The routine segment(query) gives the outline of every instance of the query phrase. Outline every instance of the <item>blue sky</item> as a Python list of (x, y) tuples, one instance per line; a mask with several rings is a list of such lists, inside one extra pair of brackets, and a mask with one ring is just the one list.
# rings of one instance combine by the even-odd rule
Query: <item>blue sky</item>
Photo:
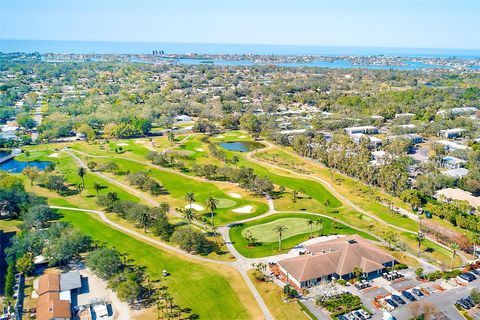
[(328, 1), (262, 0), (170, 1), (75, 1), (71, 0), (47, 1), (0, 0), (0, 37), (5, 39), (136, 41), (202, 43), (282, 44), (299, 45), (354, 46), (398, 47), (413, 48), (439, 48), (480, 49), (480, 1), (360, 1)]

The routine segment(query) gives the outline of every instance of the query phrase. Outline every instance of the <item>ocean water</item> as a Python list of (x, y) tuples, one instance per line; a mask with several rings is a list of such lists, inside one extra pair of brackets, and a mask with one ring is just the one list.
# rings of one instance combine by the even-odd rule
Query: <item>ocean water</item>
[(312, 46), (270, 45), (228, 44), (178, 43), (131, 42), (72, 41), (48, 40), (22, 40), (0, 39), (0, 51), (4, 52), (75, 53), (105, 53), (128, 54), (147, 54), (155, 50), (162, 50), (167, 54), (183, 54), (187, 53), (214, 54), (251, 54), (274, 55), (321, 55), (330, 56), (347, 55), (354, 56), (377, 55), (391, 55), (407, 57), (455, 57), (480, 58), (480, 50), (444, 49), (398, 48), (354, 47)]

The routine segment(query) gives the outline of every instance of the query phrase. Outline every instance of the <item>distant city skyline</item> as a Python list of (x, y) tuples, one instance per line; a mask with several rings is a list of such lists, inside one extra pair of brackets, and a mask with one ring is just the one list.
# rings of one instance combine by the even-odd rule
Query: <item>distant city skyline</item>
[(276, 45), (361, 47), (407, 48), (480, 49), (480, 1), (321, 1), (262, 0), (238, 1), (202, 1), (97, 1), (93, 0), (83, 1), (46, 1), (0, 0), (0, 39), (11, 39), (94, 41), (120, 41), (149, 42)]

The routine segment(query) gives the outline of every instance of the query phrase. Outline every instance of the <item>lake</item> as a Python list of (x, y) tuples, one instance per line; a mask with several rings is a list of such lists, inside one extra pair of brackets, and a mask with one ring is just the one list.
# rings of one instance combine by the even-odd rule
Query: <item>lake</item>
[[(18, 161), (14, 159), (5, 162), (1, 164), (0, 165), (0, 170), (12, 173), (18, 173), (22, 172), (23, 169), (28, 166), (32, 167), (36, 167), (40, 170), (42, 171), (51, 163), (53, 162), (49, 161), (32, 161), (28, 162)], [(0, 158), (10, 155), (10, 153), (8, 152), (2, 152), (4, 151), (0, 152)]]
[(227, 150), (232, 151), (246, 152), (251, 151), (255, 149), (260, 149), (264, 147), (264, 145), (260, 143), (256, 142), (246, 141), (236, 141), (232, 142), (224, 142), (219, 144), (220, 146), (221, 147)]

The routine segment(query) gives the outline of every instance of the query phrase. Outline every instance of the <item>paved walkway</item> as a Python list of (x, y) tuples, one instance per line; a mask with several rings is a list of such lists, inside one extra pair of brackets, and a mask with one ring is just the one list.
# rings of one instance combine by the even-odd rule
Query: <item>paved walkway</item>
[[(252, 263), (261, 262), (274, 262), (289, 256), (285, 254), (278, 255), (253, 259), (244, 257), (236, 249), (230, 239), (229, 232), (231, 227), (237, 224), (257, 220), (265, 217), (284, 212), (275, 210), (273, 200), (267, 195), (267, 201), (270, 209), (264, 214), (232, 223), (228, 225), (219, 227), (218, 230), (222, 237), (227, 247), (237, 260), (234, 262), (221, 261), (190, 254), (178, 248), (146, 236), (126, 227), (120, 225), (108, 219), (102, 211), (64, 207), (52, 206), (52, 208), (68, 210), (89, 212), (99, 215), (104, 222), (123, 232), (128, 234), (190, 258), (199, 261), (230, 266), (239, 271), (260, 307), (266, 319), (273, 319), (271, 314), (247, 273), (247, 270), (252, 269)], [(341, 194), (327, 181), (318, 177), (303, 174), (268, 163), (260, 161), (252, 157), (257, 151), (253, 151), (247, 154), (247, 159), (263, 166), (266, 165), (295, 175), (298, 177), (318, 181), (324, 186), (343, 203), (379, 222), (401, 231), (411, 233), (415, 232), (386, 222), (357, 206)], [(146, 194), (130, 186), (99, 172), (91, 172), (94, 174), (119, 187), (124, 189), (142, 199), (153, 206), (158, 206), (158, 202)], [(156, 169), (183, 176), (189, 179), (205, 182), (212, 183), (212, 182), (203, 178), (187, 175), (183, 173), (174, 171), (151, 163), (125, 157), (119, 156), (115, 158), (127, 160), (156, 168)], [(111, 158), (111, 156), (96, 156), (77, 150), (65, 149), (64, 152), (72, 156), (80, 166), (87, 167), (84, 161), (75, 154), (73, 152), (89, 157), (106, 158)], [(299, 211), (299, 213), (325, 217), (354, 228), (354, 226), (329, 216), (313, 212), (309, 212)], [(415, 256), (408, 253), (405, 253), (420, 262), (425, 269), (439, 269), (423, 259), (419, 259)], [(194, 221), (194, 224), (208, 230), (209, 226), (198, 221)], [(261, 151), (265, 151), (274, 147), (270, 142), (264, 142), (268, 146)], [(181, 215), (173, 210), (170, 212), (177, 216)], [(379, 237), (367, 231), (363, 231), (377, 238)], [(190, 135), (181, 141), (183, 142), (190, 137)], [(444, 246), (431, 239), (428, 239), (442, 246)], [(287, 211), (294, 213), (296, 211)]]

